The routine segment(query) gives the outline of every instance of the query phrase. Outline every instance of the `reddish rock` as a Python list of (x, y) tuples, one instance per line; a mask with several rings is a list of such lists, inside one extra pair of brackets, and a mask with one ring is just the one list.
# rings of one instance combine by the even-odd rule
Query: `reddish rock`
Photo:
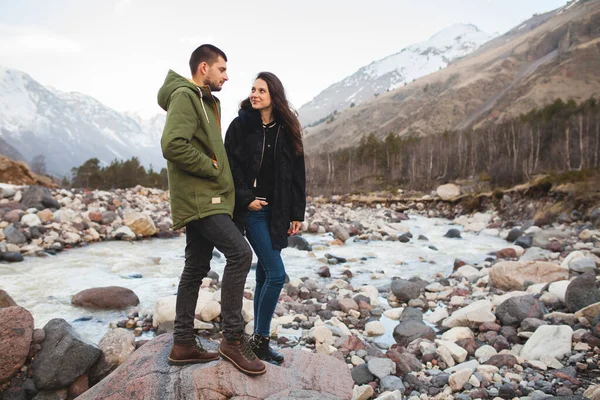
[(89, 380), (87, 374), (83, 374), (76, 379), (70, 386), (68, 389), (68, 398), (73, 399), (79, 396), (85, 392), (89, 389)]
[(347, 298), (339, 300), (339, 306), (341, 310), (342, 311), (346, 313), (350, 311), (350, 310), (354, 310), (358, 311), (359, 310), (359, 306), (358, 305), (353, 299), (349, 298)]
[(360, 338), (356, 337), (357, 336), (349, 335), (351, 336), (342, 337), (339, 342), (340, 343), (335, 343), (337, 347), (346, 349), (349, 351), (356, 351), (360, 350), (365, 349), (365, 345)]
[(370, 311), (372, 310), (372, 306), (367, 302), (363, 300), (361, 300), (358, 302), (359, 310), (363, 310)]
[(172, 344), (172, 335), (164, 334), (152, 340), (134, 353), (129, 359), (106, 378), (80, 396), (79, 400), (105, 399), (118, 400), (141, 399), (223, 399), (236, 397), (241, 398), (291, 398), (298, 397), (298, 393), (309, 391), (313, 398), (326, 397), (337, 397), (341, 399), (351, 399), (354, 382), (345, 363), (333, 357), (298, 350), (294, 351), (287, 349), (282, 350), (286, 360), (279, 367), (266, 363), (267, 373), (259, 377), (250, 377), (240, 372), (229, 362), (221, 360), (203, 364), (190, 365), (183, 368), (169, 366), (166, 361)]
[(499, 368), (506, 366), (506, 367), (511, 368), (518, 363), (516, 357), (510, 354), (496, 354), (486, 361), (485, 364), (495, 366)]
[(485, 322), (479, 326), (479, 331), (482, 332), (486, 332), (490, 331), (499, 332), (501, 328), (501, 326), (500, 325), (492, 322)]
[(54, 221), (53, 220), (53, 213), (50, 209), (46, 208), (47, 209), (42, 210), (37, 213), (37, 215), (40, 219), (43, 224)]
[(25, 213), (21, 210), (12, 210), (8, 212), (2, 217), (3, 220), (8, 222), (10, 223), (14, 223), (20, 221), (21, 216)]
[(100, 212), (89, 212), (88, 216), (91, 222), (101, 223), (102, 221), (102, 213)]
[(7, 292), (1, 289), (0, 290), (0, 308), (10, 307), (17, 306), (17, 304)]
[(327, 277), (331, 277), (331, 273), (329, 268), (327, 266), (323, 266), (319, 268), (318, 272), (317, 272), (319, 276), (329, 278)]
[(414, 371), (418, 371), (422, 370), (423, 366), (421, 362), (412, 354), (407, 352), (405, 353), (400, 353), (394, 350), (390, 350), (384, 355), (393, 361), (396, 365), (396, 376), (403, 376), (409, 373)]
[(547, 244), (546, 249), (552, 252), (562, 252), (564, 247), (561, 243), (555, 240)]
[(518, 256), (514, 248), (506, 248), (496, 252), (496, 255), (497, 259), (514, 259), (518, 258)]
[(76, 306), (96, 309), (115, 310), (123, 309), (131, 306), (135, 306), (139, 304), (139, 298), (132, 290), (121, 287), (112, 286), (108, 287), (104, 287), (88, 289), (81, 291), (74, 296), (71, 303)]
[(8, 381), (24, 364), (29, 353), (33, 335), (34, 321), (32, 316), (25, 308), (15, 306), (0, 308), (0, 383)]
[(453, 272), (454, 272), (466, 264), (465, 262), (459, 259), (455, 259), (453, 268)]

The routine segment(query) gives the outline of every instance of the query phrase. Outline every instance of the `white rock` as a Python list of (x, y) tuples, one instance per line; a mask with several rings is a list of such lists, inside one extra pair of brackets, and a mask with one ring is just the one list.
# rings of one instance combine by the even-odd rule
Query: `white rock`
[(153, 318), (153, 325), (156, 329), (162, 323), (171, 321), (172, 323), (175, 319), (175, 308), (177, 295), (173, 295), (157, 299), (155, 305), (155, 310)]
[(24, 214), (21, 219), (21, 222), (25, 225), (29, 227), (42, 225), (42, 223), (39, 217), (35, 214)]
[(448, 367), (452, 367), (456, 364), (451, 352), (448, 348), (444, 346), (441, 346), (436, 349), (436, 355), (437, 353)]
[(419, 342), (419, 347), (420, 351), (423, 356), (433, 354), (435, 354), (437, 348), (435, 344), (425, 339), (424, 339)]
[(374, 391), (373, 387), (367, 384), (368, 385), (363, 385), (361, 386), (355, 385), (353, 389), (352, 400), (366, 400), (370, 399), (373, 395)]
[(204, 307), (200, 315), (202, 321), (208, 322), (212, 321), (218, 317), (221, 313), (221, 304), (218, 302), (213, 300)]
[(496, 316), (491, 311), (492, 307), (492, 303), (487, 300), (479, 300), (471, 304), (456, 311), (442, 322), (442, 326), (450, 328), (460, 326), (464, 326), (473, 328), (478, 327), (485, 322), (495, 322)]
[(309, 332), (309, 338), (313, 340), (318, 343), (322, 343), (331, 339), (333, 335), (331, 331), (325, 326), (321, 325), (322, 326), (316, 326), (312, 328)]
[(441, 321), (449, 317), (448, 311), (444, 308), (438, 307), (433, 312), (425, 314), (423, 318), (424, 320), (429, 322), (433, 324), (437, 324)]
[(440, 185), (436, 190), (436, 194), (444, 200), (449, 200), (459, 196), (461, 191), (459, 186), (458, 186), (454, 184), (446, 184), (444, 185)]
[(197, 319), (194, 319), (194, 329), (201, 330), (211, 330), (214, 326), (213, 324), (201, 321)]
[(403, 306), (399, 308), (394, 308), (384, 311), (383, 315), (393, 320), (399, 320), (400, 316), (404, 310)]
[(547, 367), (545, 363), (539, 360), (528, 360), (528, 364), (537, 369), (545, 371), (547, 370)]
[(366, 332), (368, 336), (379, 336), (385, 334), (385, 328), (383, 324), (379, 321), (370, 321), (372, 322), (368, 322), (365, 326), (365, 332)]
[(112, 233), (112, 236), (115, 237), (119, 234), (123, 234), (123, 237), (131, 240), (136, 239), (136, 235), (135, 234), (130, 228), (126, 226), (123, 226), (118, 229)]
[(528, 360), (539, 360), (545, 356), (551, 356), (559, 359), (571, 353), (572, 339), (573, 330), (570, 326), (564, 325), (542, 325), (536, 329), (534, 334), (525, 344), (520, 354), (524, 358)]
[(548, 368), (556, 369), (560, 369), (564, 367), (565, 366), (561, 363), (554, 357), (550, 355), (545, 355), (540, 358), (540, 361), (544, 363)]
[(462, 339), (470, 338), (474, 338), (474, 333), (470, 328), (466, 327), (456, 327), (447, 331), (442, 335), (441, 339), (445, 341), (456, 342)]
[(465, 265), (461, 267), (454, 273), (457, 276), (461, 276), (467, 278), (468, 280), (475, 279), (481, 277), (485, 275), (483, 272), (476, 268), (470, 265)]
[(567, 288), (571, 281), (567, 280), (560, 280), (562, 281), (557, 281), (550, 284), (548, 290), (549, 293), (554, 295), (555, 296), (563, 303), (565, 302), (565, 296)]
[(436, 339), (435, 342), (438, 346), (446, 347), (450, 352), (452, 356), (456, 362), (461, 363), (467, 358), (468, 352), (463, 348), (450, 341)]
[(455, 392), (460, 391), (463, 387), (469, 380), (473, 372), (465, 368), (465, 370), (461, 370), (454, 373), (450, 375), (448, 383), (454, 393)]
[(254, 308), (253, 301), (245, 299), (243, 299), (242, 314), (245, 323), (247, 323), (253, 320), (254, 318)]
[(365, 361), (361, 358), (355, 355), (354, 354), (351, 358), (351, 363), (355, 366), (357, 366), (365, 363)]

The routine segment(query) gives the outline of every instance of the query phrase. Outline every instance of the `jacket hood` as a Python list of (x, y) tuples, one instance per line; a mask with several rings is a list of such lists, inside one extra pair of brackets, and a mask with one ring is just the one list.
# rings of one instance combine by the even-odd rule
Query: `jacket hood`
[(186, 78), (171, 70), (169, 70), (162, 86), (158, 92), (157, 99), (159, 106), (167, 112), (171, 94), (177, 89), (181, 87), (186, 87), (195, 92), (199, 91), (196, 85)]

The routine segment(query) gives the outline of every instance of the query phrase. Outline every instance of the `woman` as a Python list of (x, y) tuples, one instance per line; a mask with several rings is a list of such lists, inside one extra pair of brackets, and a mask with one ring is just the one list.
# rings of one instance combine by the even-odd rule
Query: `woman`
[(226, 134), (225, 143), (235, 185), (236, 201), (234, 220), (245, 228), (246, 236), (258, 258), (254, 304), (254, 333), (252, 339), (254, 351), (261, 360), (274, 363), (281, 363), (284, 357), (269, 346), (270, 338), (270, 324), (286, 275), (280, 252), (287, 246), (287, 237), (298, 232), (304, 217), (306, 201), (305, 188), (305, 170), (301, 129), (297, 115), (288, 102), (281, 81), (271, 72), (260, 72), (254, 82), (249, 97), (240, 104), (239, 116), (233, 120)]

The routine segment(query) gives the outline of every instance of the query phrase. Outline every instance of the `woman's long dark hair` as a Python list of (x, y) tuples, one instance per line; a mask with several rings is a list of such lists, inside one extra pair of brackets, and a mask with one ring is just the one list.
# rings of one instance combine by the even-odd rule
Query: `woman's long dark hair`
[[(298, 155), (303, 154), (302, 129), (295, 110), (290, 104), (286, 97), (285, 90), (281, 81), (276, 75), (270, 72), (260, 72), (255, 79), (263, 79), (267, 84), (271, 98), (274, 118), (280, 123), (284, 125), (290, 133), (295, 152)], [(245, 109), (252, 108), (249, 98), (241, 101), (240, 108)]]

